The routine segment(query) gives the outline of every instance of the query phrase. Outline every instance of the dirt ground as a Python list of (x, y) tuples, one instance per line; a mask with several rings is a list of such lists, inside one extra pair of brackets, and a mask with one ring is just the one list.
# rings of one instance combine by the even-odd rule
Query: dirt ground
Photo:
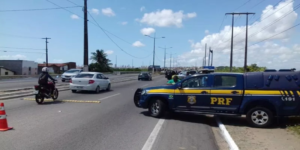
[[(259, 129), (261, 128), (253, 128), (249, 126), (244, 117), (221, 117), (221, 119), (224, 124), (226, 128), (237, 145), (241, 150), (300, 150), (300, 136), (296, 132), (285, 127), (281, 129), (277, 124), (269, 128)], [(220, 140), (219, 142), (217, 138), (216, 139), (220, 144), (218, 145), (223, 147), (226, 145)], [(287, 123), (288, 127), (292, 125)], [(224, 150), (221, 147), (220, 150)], [(215, 131), (215, 135), (217, 134)]]

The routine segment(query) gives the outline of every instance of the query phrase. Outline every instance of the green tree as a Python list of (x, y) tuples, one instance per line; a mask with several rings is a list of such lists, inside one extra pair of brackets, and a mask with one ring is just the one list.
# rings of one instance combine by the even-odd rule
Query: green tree
[(92, 55), (90, 59), (94, 62), (89, 65), (89, 69), (90, 71), (105, 72), (110, 72), (111, 70), (110, 65), (111, 65), (110, 61), (107, 57), (107, 54), (103, 51), (105, 50), (101, 50), (97, 49), (96, 52), (93, 52), (91, 53)]

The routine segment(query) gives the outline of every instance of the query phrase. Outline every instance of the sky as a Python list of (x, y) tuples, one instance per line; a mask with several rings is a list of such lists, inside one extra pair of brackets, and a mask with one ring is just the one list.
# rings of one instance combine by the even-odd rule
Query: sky
[[(298, 16), (300, 1), (294, 0), (180, 0), (111, 0), (107, 1), (101, 0), (88, 0), (89, 21), (88, 25), (89, 43), (89, 56), (98, 49), (103, 49), (113, 64), (134, 66), (139, 67), (143, 65), (153, 65), (153, 55), (154, 39), (147, 36), (156, 37), (155, 45), (155, 65), (164, 66), (164, 47), (166, 47), (166, 67), (170, 67), (170, 61), (172, 57), (172, 66), (203, 66), (205, 45), (213, 50), (213, 66), (229, 66), (230, 62), (232, 16), (224, 13), (239, 12), (250, 12), (255, 14), (249, 15), (248, 38), (248, 65), (255, 63), (259, 66), (263, 66), (272, 69), (300, 68), (300, 59), (299, 26), (294, 26), (300, 23)], [(45, 61), (45, 40), (40, 38), (50, 37), (48, 45), (49, 55), (49, 63), (75, 62), (79, 65), (83, 65), (83, 13), (82, 8), (83, 0), (1, 0), (0, 11), (0, 59), (16, 59), (31, 60), (41, 63)], [(233, 66), (243, 67), (244, 63), (246, 20), (246, 15), (234, 15)], [(64, 9), (34, 10), (29, 11), (28, 9), (43, 9), (69, 7)], [(208, 51), (206, 59), (208, 62)]]

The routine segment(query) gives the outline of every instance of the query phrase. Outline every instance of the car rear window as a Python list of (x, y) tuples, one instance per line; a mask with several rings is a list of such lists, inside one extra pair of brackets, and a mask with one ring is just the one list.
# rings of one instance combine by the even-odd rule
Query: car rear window
[(80, 74), (75, 77), (76, 78), (91, 78), (95, 75), (94, 74), (90, 74), (84, 73), (85, 74)]

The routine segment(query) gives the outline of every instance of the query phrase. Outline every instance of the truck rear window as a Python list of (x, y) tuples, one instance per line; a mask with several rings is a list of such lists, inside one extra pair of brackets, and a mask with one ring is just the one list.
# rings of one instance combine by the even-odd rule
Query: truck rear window
[(220, 75), (216, 75), (214, 78), (214, 87), (235, 87), (236, 85), (237, 80), (236, 76)]

